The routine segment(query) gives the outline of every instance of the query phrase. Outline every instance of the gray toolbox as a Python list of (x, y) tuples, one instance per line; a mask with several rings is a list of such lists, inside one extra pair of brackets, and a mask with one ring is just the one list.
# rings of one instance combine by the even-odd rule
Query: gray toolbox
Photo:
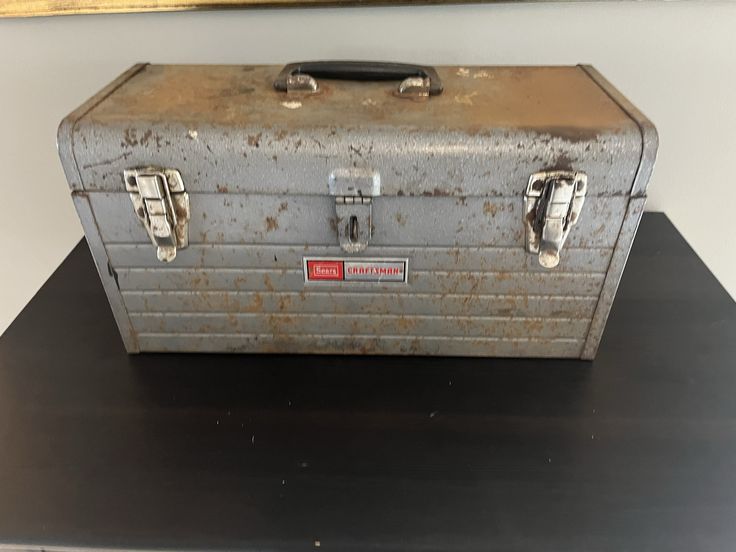
[(656, 156), (657, 136), (653, 125), (592, 67), (431, 67), (392, 63), (320, 61), (274, 66), (135, 65), (62, 121), (57, 144), (78, 213), (128, 353), (151, 351), (394, 354), (594, 358), (644, 206), (647, 184)]

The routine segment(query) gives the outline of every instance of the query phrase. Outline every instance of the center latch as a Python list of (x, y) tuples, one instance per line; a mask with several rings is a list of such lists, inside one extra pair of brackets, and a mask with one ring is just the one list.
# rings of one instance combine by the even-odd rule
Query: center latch
[(365, 250), (372, 235), (372, 199), (380, 194), (380, 173), (367, 169), (349, 168), (334, 170), (329, 177), (329, 192), (335, 199), (337, 230), (340, 246), (345, 252), (354, 253)]
[(546, 268), (555, 268), (559, 263), (561, 249), (572, 227), (578, 220), (585, 198), (587, 187), (587, 176), (584, 172), (555, 170), (536, 173), (530, 177), (524, 196), (524, 219), (526, 227), (527, 251), (538, 254), (540, 265)]

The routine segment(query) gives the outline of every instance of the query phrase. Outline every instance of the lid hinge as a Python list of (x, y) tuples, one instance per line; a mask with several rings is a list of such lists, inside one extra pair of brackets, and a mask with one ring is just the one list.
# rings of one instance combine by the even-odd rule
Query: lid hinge
[(171, 262), (176, 256), (177, 250), (188, 247), (188, 222), (190, 218), (189, 198), (187, 194), (179, 171), (171, 169), (147, 168), (124, 170), (124, 180), (137, 216), (143, 224), (152, 242), (157, 248), (157, 258), (163, 262)]
[(372, 198), (380, 195), (380, 176), (378, 172), (365, 169), (350, 168), (333, 170), (329, 178), (329, 194), (335, 197), (337, 232), (340, 245), (345, 252), (354, 253), (365, 250), (372, 236)]
[(555, 170), (536, 173), (531, 176), (524, 195), (524, 218), (526, 229), (527, 252), (538, 254), (540, 265), (546, 268), (555, 268), (559, 263), (561, 250), (572, 226), (577, 222), (584, 202), (587, 188), (587, 176), (584, 172)]

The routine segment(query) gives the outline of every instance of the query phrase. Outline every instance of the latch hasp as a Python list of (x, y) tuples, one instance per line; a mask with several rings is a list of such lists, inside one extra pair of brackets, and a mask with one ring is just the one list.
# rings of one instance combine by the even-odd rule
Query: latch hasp
[(137, 216), (144, 226), (152, 242), (157, 248), (157, 258), (163, 262), (170, 262), (176, 257), (177, 249), (188, 247), (188, 222), (190, 218), (189, 197), (185, 190), (181, 175), (178, 170), (148, 167), (124, 170), (124, 180)]
[(540, 265), (546, 268), (555, 268), (559, 263), (561, 250), (569, 234), (571, 227), (575, 225), (580, 215), (587, 190), (587, 174), (581, 171), (554, 170), (539, 172), (531, 175), (524, 195), (524, 220), (526, 228), (527, 251), (538, 254)]
[(328, 186), (330, 195), (335, 197), (338, 236), (340, 245), (345, 252), (354, 253), (365, 250), (372, 236), (372, 199), (380, 195), (381, 184), (379, 173), (369, 169), (348, 168), (333, 170), (329, 177)]

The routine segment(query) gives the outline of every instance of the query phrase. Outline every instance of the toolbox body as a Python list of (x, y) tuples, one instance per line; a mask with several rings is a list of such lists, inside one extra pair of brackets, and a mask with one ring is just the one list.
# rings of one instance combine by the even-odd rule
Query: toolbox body
[(427, 67), (361, 62), (325, 62), (286, 66), (214, 66), (136, 65), (66, 118), (59, 128), (58, 147), (77, 210), (127, 351), (342, 353), (594, 358), (644, 205), (647, 184), (657, 150), (657, 135), (651, 123), (591, 67)]

